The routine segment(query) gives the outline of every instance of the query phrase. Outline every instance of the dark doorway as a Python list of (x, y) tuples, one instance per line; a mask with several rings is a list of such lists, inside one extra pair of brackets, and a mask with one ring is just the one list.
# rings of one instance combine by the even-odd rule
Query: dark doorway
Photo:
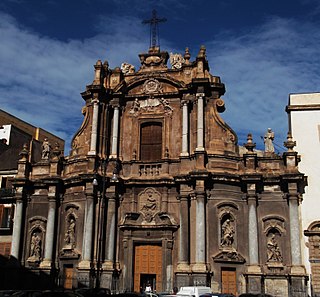
[(156, 274), (140, 274), (140, 288), (142, 288), (144, 292), (145, 291), (147, 286), (151, 286), (151, 290), (153, 291), (156, 290)]

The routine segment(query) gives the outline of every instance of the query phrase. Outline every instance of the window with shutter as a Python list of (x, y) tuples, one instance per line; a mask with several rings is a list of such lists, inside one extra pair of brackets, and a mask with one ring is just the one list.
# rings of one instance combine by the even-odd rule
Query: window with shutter
[(154, 122), (150, 123), (145, 123), (141, 125), (141, 129), (140, 148), (140, 160), (145, 161), (156, 161), (161, 159), (162, 157), (162, 123), (157, 122)]

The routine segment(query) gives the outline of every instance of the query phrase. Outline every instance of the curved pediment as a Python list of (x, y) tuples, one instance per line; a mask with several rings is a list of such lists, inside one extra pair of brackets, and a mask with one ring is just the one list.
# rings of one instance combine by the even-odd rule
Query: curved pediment
[(120, 83), (114, 90), (115, 92), (124, 91), (128, 95), (136, 96), (137, 95), (154, 95), (168, 93), (177, 93), (182, 88), (186, 87), (184, 83), (164, 74), (160, 74), (155, 76), (145, 75), (136, 77), (129, 81), (125, 83)]

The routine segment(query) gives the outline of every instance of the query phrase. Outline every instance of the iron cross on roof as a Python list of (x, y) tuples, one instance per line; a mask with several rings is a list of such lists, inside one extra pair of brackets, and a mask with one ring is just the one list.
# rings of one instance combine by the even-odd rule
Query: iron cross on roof
[(153, 10), (152, 13), (152, 18), (148, 20), (145, 20), (141, 23), (146, 24), (150, 24), (150, 47), (156, 47), (157, 45), (157, 36), (158, 38), (158, 46), (160, 46), (159, 33), (158, 27), (158, 23), (167, 21), (167, 19), (165, 18), (159, 18), (158, 19), (156, 10)]

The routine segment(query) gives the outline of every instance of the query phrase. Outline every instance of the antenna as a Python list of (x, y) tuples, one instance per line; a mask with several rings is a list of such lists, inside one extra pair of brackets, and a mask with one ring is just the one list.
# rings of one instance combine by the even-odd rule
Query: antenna
[[(165, 18), (159, 18), (158, 19), (156, 10), (153, 10), (152, 13), (152, 17), (151, 19), (142, 21), (142, 24), (150, 24), (150, 47), (156, 47), (157, 45), (160, 46), (159, 33), (158, 24), (161, 22), (165, 22), (168, 20)], [(158, 40), (158, 45), (157, 42), (157, 38)]]

